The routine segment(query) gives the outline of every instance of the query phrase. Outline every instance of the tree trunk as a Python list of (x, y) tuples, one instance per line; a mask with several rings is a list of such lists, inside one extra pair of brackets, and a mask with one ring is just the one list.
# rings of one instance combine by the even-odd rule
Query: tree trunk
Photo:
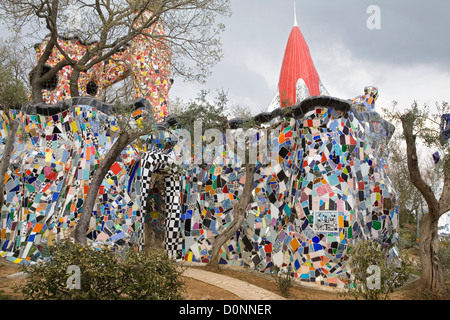
[(32, 82), (31, 89), (31, 98), (33, 103), (36, 104), (42, 102), (43, 102), (42, 87), (35, 81), (36, 82)]
[(5, 177), (10, 161), (11, 155), (13, 151), (15, 138), (19, 124), (17, 121), (13, 120), (8, 116), (9, 121), (10, 123), (10, 127), (9, 134), (6, 140), (5, 146), (3, 150), (3, 156), (1, 160), (0, 167), (0, 212), (4, 202), (4, 188), (5, 182), (4, 184)]
[(421, 216), (419, 233), (420, 241), (419, 245), (421, 265), (422, 269), (420, 281), (420, 291), (424, 294), (429, 294), (433, 297), (440, 298), (447, 298), (448, 293), (445, 286), (445, 282), (443, 272), (440, 264), (438, 252), (439, 250), (438, 227), (438, 218), (431, 212)]
[[(448, 293), (446, 289), (441, 266), (439, 262), (438, 252), (439, 248), (438, 231), (438, 221), (441, 214), (440, 203), (437, 199), (432, 189), (422, 178), (418, 163), (418, 159), (416, 145), (416, 136), (413, 132), (414, 122), (414, 114), (408, 113), (400, 118), (401, 120), (407, 148), (407, 163), (411, 181), (423, 196), (427, 204), (429, 212), (422, 216), (421, 220), (419, 234), (420, 240), (419, 244), (422, 269), (420, 284), (423, 293), (427, 293), (437, 298), (448, 298)], [(444, 183), (444, 192), (449, 192), (446, 189), (448, 183)]]
[(120, 134), (117, 140), (101, 162), (94, 174), (91, 182), (90, 183), (88, 192), (83, 204), (82, 212), (75, 229), (75, 242), (86, 244), (87, 240), (86, 235), (89, 225), (90, 219), (92, 215), (93, 209), (97, 200), (99, 189), (104, 178), (113, 164), (124, 148), (134, 140), (135, 136), (124, 130)]
[(79, 95), (78, 85), (78, 81), (80, 73), (81, 72), (74, 69), (72, 69), (72, 72), (70, 76), (69, 83), (70, 96), (73, 98), (74, 97), (78, 97)]
[(246, 211), (248, 206), (252, 200), (252, 194), (254, 182), (254, 170), (255, 166), (247, 164), (246, 167), (246, 177), (243, 192), (241, 198), (237, 204), (233, 204), (234, 214), (233, 220), (228, 228), (221, 233), (215, 238), (212, 251), (210, 260), (208, 264), (206, 265), (206, 269), (213, 271), (219, 271), (219, 256), (221, 247), (237, 232), (244, 222), (245, 216)]

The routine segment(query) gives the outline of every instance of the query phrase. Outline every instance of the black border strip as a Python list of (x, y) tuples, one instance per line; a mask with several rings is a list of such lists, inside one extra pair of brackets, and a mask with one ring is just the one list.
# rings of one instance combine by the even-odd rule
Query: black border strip
[[(395, 126), (381, 117), (377, 112), (362, 111), (358, 111), (351, 100), (345, 100), (329, 96), (313, 96), (307, 98), (295, 105), (284, 108), (278, 108), (270, 112), (264, 112), (257, 115), (250, 119), (235, 118), (228, 121), (231, 129), (236, 129), (241, 128), (250, 121), (254, 121), (257, 124), (267, 123), (277, 117), (289, 117), (300, 118), (317, 107), (330, 107), (343, 113), (352, 112), (357, 119), (361, 121), (374, 122), (379, 122), (387, 132), (387, 138), (389, 141), (395, 130)], [(20, 110), (25, 113), (31, 115), (41, 115), (50, 116), (58, 114), (68, 109), (74, 105), (89, 105), (108, 115), (115, 113), (116, 109), (115, 105), (107, 104), (93, 97), (75, 97), (50, 105), (43, 103), (15, 106), (10, 109)], [(139, 98), (127, 104), (136, 110), (142, 108), (148, 108), (151, 106), (149, 101), (144, 98)], [(177, 115), (171, 115), (162, 122), (157, 125), (160, 129), (169, 128), (177, 124)]]

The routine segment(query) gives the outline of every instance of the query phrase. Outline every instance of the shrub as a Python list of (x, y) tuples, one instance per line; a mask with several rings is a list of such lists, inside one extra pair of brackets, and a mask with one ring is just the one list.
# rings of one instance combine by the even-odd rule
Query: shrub
[(440, 241), (439, 254), (439, 260), (441, 264), (441, 266), (444, 272), (445, 277), (449, 277), (450, 273), (450, 236), (442, 237)]
[(387, 250), (375, 241), (366, 240), (360, 242), (355, 246), (349, 247), (349, 255), (350, 257), (349, 264), (351, 268), (351, 278), (347, 280), (347, 285), (346, 290), (340, 295), (352, 295), (355, 299), (362, 298), (366, 300), (372, 300), (387, 299), (389, 293), (393, 293), (394, 289), (400, 287), (410, 277), (411, 261), (407, 255), (403, 253), (399, 256), (399, 264), (394, 261), (389, 261)]
[(417, 239), (416, 231), (415, 229), (405, 228), (399, 228), (399, 237), (398, 244), (400, 249), (406, 249), (413, 248), (417, 246), (417, 242), (416, 237)]
[[(46, 262), (29, 266), (25, 270), (28, 274), (27, 281), (21, 289), (25, 299), (54, 300), (64, 300), (68, 299), (83, 300), (119, 300), (123, 299), (138, 300), (175, 300), (182, 299), (182, 293), (184, 289), (184, 283), (181, 276), (183, 271), (166, 253), (154, 251), (143, 253), (137, 253), (130, 250), (123, 256), (105, 247), (100, 249), (67, 241), (60, 241), (51, 248), (51, 256)], [(79, 289), (72, 287), (77, 283), (72, 281), (76, 275), (71, 271), (73, 267), (79, 270)]]
[(281, 294), (285, 297), (289, 296), (290, 290), (293, 286), (294, 282), (294, 279), (290, 272), (281, 270), (279, 267), (275, 266), (272, 269), (272, 273), (271, 273), (279, 287)]
[(0, 290), (0, 300), (11, 300), (11, 297), (9, 295), (5, 294), (4, 290)]

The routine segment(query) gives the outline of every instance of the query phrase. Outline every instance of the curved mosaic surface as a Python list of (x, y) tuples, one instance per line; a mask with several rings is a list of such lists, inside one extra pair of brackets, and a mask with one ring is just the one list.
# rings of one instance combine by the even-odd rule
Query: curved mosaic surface
[[(347, 260), (347, 246), (358, 239), (375, 239), (387, 245), (397, 242), (398, 215), (397, 196), (390, 183), (385, 159), (387, 151), (386, 146), (393, 128), (374, 112), (359, 112), (350, 103), (328, 107), (307, 107), (310, 100), (298, 107), (299, 118), (280, 117), (272, 119), (270, 124), (278, 134), (270, 139), (271, 150), (268, 164), (258, 161), (255, 169), (254, 202), (249, 210), (243, 227), (238, 234), (223, 247), (221, 263), (244, 265), (263, 271), (268, 271), (275, 265), (293, 270), (298, 278), (308, 281), (318, 281), (324, 284), (337, 285), (339, 276), (345, 276), (348, 271)], [(233, 218), (232, 202), (240, 196), (245, 172), (231, 165), (218, 165), (202, 170), (195, 168), (183, 177), (183, 214), (185, 242), (184, 248), (185, 260), (207, 262), (214, 236), (229, 225)], [(254, 144), (259, 140), (255, 134)]]
[[(94, 99), (79, 98), (48, 107), (30, 106), (22, 108), (29, 113), (14, 109), (11, 115), (21, 123), (5, 181), (6, 203), (2, 205), (1, 218), (1, 250), (0, 255), (15, 263), (28, 263), (48, 256), (48, 248), (58, 239), (69, 237), (81, 212), (83, 201), (89, 188), (89, 182), (95, 169), (116, 139), (110, 133), (119, 129), (115, 118), (101, 111), (107, 111), (112, 108)], [(141, 221), (141, 210), (136, 198), (137, 187), (134, 182), (134, 177), (138, 174), (140, 157), (137, 149), (133, 146), (129, 146), (122, 153), (121, 158), (114, 163), (100, 188), (98, 202), (95, 207), (87, 238), (97, 241), (113, 242), (119, 246), (126, 244), (138, 246), (139, 241), (139, 225)], [(2, 140), (6, 139), (9, 126), (2, 113)], [(143, 107), (142, 99), (135, 104), (137, 111)], [(54, 114), (46, 116), (35, 112), (44, 110)]]
[[(155, 118), (159, 122), (168, 116), (168, 93), (171, 86), (170, 71), (171, 55), (163, 39), (151, 40), (141, 35), (133, 39), (130, 44), (113, 55), (110, 59), (100, 62), (84, 73), (80, 73), (78, 83), (79, 95), (84, 96), (88, 95), (100, 98), (106, 88), (122, 80), (132, 74), (135, 93), (135, 98), (146, 98), (153, 105)], [(43, 100), (46, 104), (55, 104), (61, 101), (71, 98), (69, 81), (73, 70), (69, 65), (59, 71), (53, 83), (42, 90)], [(62, 38), (57, 39), (59, 45), (71, 59), (78, 61), (85, 55), (88, 47), (96, 43), (84, 43), (76, 37)], [(46, 63), (50, 68), (54, 66), (64, 58), (56, 46)], [(148, 34), (161, 35), (165, 34), (163, 21), (157, 21), (152, 27), (144, 31)], [(35, 47), (38, 60), (46, 48), (47, 39)], [(143, 17), (147, 18), (151, 16), (152, 12), (144, 12)]]
[[(261, 125), (250, 134), (250, 149), (262, 141), (268, 145), (267, 153), (259, 154), (255, 161), (254, 201), (248, 209), (246, 220), (237, 234), (222, 248), (221, 263), (244, 265), (265, 272), (275, 265), (293, 270), (299, 279), (337, 286), (339, 277), (348, 273), (346, 250), (354, 240), (371, 238), (390, 246), (397, 241), (398, 215), (397, 196), (390, 183), (387, 167), (387, 143), (395, 128), (374, 112), (359, 112), (350, 101), (327, 97), (311, 97), (292, 107), (258, 115), (253, 120)], [(148, 182), (152, 172), (164, 173), (166, 250), (174, 257), (190, 261), (208, 262), (213, 238), (229, 225), (233, 218), (233, 203), (240, 198), (245, 178), (238, 147), (244, 148), (239, 137), (243, 134), (244, 120), (236, 119), (230, 121), (230, 131), (223, 135), (224, 145), (223, 162), (214, 164), (207, 157), (208, 144), (201, 147), (206, 164), (182, 162), (181, 151), (192, 153), (175, 130), (176, 115), (159, 124), (155, 136), (146, 138), (146, 152), (130, 145), (113, 166), (103, 182), (88, 234), (90, 239), (111, 244), (120, 250), (131, 246), (141, 248), (144, 242), (142, 225), (146, 203), (155, 188)], [(80, 213), (93, 171), (115, 140), (109, 133), (116, 128), (115, 118), (107, 114), (112, 107), (93, 99), (76, 98), (51, 106), (30, 106), (12, 112), (22, 125), (6, 180), (6, 203), (2, 206), (1, 227), (1, 256), (20, 264), (38, 260), (48, 255), (48, 247), (56, 240), (70, 235)], [(2, 117), (2, 139), (6, 137), (8, 125)], [(146, 106), (143, 99), (134, 103), (137, 109)], [(145, 212), (152, 217), (154, 213)]]

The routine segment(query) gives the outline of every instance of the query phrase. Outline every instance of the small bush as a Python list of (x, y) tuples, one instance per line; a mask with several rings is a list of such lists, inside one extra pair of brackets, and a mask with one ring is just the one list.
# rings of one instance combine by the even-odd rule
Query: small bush
[(450, 275), (450, 236), (445, 236), (447, 237), (443, 237), (440, 241), (439, 254), (439, 260), (441, 264), (441, 266), (444, 272), (445, 277), (448, 278)]
[(281, 294), (285, 297), (289, 296), (290, 290), (293, 286), (294, 284), (294, 280), (293, 276), (289, 273), (289, 271), (286, 272), (281, 270), (279, 267), (276, 266), (272, 268), (272, 275), (274, 278), (279, 287)]
[(349, 252), (350, 257), (349, 264), (351, 268), (351, 278), (347, 280), (347, 285), (346, 290), (340, 295), (352, 295), (355, 299), (362, 298), (366, 300), (372, 300), (387, 299), (389, 293), (391, 293), (397, 288), (404, 284), (410, 275), (411, 261), (407, 255), (403, 253), (399, 256), (400, 265), (394, 262), (388, 262), (387, 250), (383, 248), (380, 244), (374, 241), (366, 240), (358, 243), (358, 245), (350, 247)]
[[(137, 253), (130, 250), (123, 256), (106, 248), (99, 249), (67, 241), (59, 241), (51, 250), (51, 258), (44, 263), (29, 266), (24, 270), (28, 273), (27, 282), (21, 289), (25, 299), (54, 300), (64, 300), (68, 299), (83, 300), (120, 300), (124, 299), (137, 300), (175, 300), (182, 299), (182, 293), (184, 289), (184, 283), (181, 276), (183, 271), (177, 264), (164, 253), (155, 251), (143, 253)], [(73, 266), (79, 270), (79, 290), (75, 287)]]
[(398, 244), (400, 249), (408, 249), (413, 248), (418, 245), (416, 239), (417, 237), (415, 229), (405, 228), (399, 228), (399, 237)]
[(0, 300), (11, 300), (11, 296), (10, 296), (6, 294), (5, 294), (4, 290), (0, 290)]

